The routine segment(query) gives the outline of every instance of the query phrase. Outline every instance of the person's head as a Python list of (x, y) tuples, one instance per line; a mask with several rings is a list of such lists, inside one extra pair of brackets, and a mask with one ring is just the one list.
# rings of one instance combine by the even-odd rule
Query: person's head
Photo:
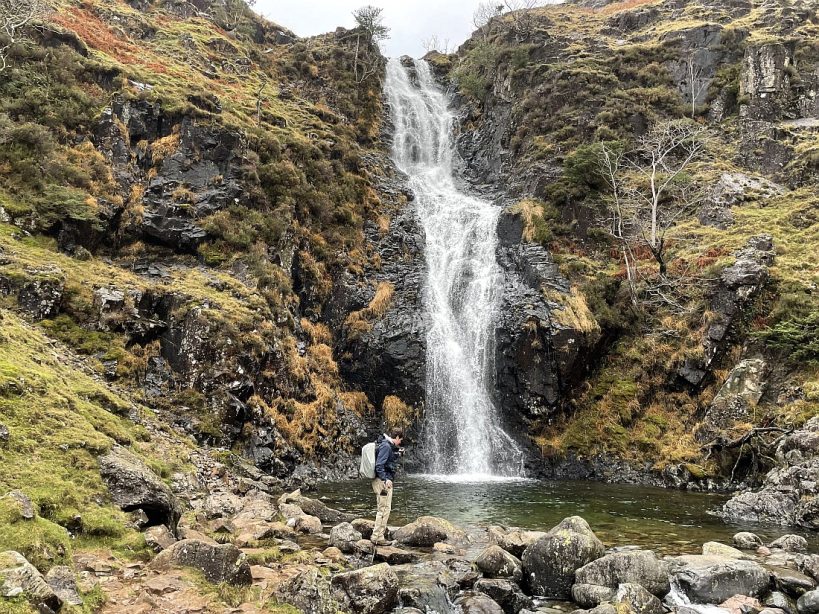
[(402, 442), (404, 436), (402, 428), (392, 428), (389, 432), (390, 437), (395, 444), (400, 446)]

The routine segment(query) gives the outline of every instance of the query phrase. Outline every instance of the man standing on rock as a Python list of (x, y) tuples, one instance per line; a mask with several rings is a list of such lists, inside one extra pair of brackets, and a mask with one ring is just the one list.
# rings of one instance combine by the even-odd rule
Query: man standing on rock
[(400, 447), (403, 437), (403, 431), (398, 428), (393, 428), (389, 435), (385, 434), (379, 437), (376, 443), (376, 455), (375, 472), (376, 476), (372, 481), (372, 486), (377, 498), (377, 512), (371, 540), (375, 545), (386, 545), (390, 543), (385, 538), (385, 533), (390, 514), (394, 480)]

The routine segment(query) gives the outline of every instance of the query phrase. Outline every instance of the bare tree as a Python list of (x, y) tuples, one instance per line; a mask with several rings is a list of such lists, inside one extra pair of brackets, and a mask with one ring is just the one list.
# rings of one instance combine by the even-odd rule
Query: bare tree
[(503, 4), (507, 10), (511, 18), (512, 28), (516, 38), (519, 41), (526, 39), (533, 31), (535, 23), (535, 19), (532, 10), (542, 4), (542, 0), (503, 0)]
[(633, 291), (637, 273), (633, 250), (635, 246), (647, 248), (659, 266), (660, 282), (656, 285), (654, 294), (666, 299), (663, 291), (668, 271), (667, 234), (685, 214), (690, 213), (701, 201), (700, 186), (688, 176), (691, 164), (701, 157), (705, 149), (704, 127), (687, 120), (673, 120), (659, 123), (640, 139), (633, 151), (623, 152), (607, 144), (601, 144), (598, 154), (598, 168), (611, 192), (609, 206), (612, 217), (610, 234), (621, 243), (626, 272)]
[(489, 1), (479, 3), (473, 14), (472, 23), (476, 30), (480, 31), (484, 39), (489, 38), (493, 31), (493, 19), (501, 15), (506, 7), (503, 3)]
[(693, 50), (686, 58), (688, 92), (690, 97), (691, 107), (691, 117), (694, 118), (696, 113), (696, 103), (703, 91), (707, 89), (710, 80), (703, 77), (703, 68), (696, 61)]
[(433, 35), (422, 40), (422, 45), (426, 53), (436, 51), (442, 54), (446, 55), (454, 53), (455, 49), (448, 38), (440, 39), (437, 35)]
[(26, 39), (31, 27), (45, 20), (51, 11), (51, 7), (43, 0), (0, 0), (0, 74), (7, 68), (7, 60), (9, 51), (13, 45)]
[(383, 8), (367, 5), (352, 12), (356, 25), (354, 32), (356, 39), (354, 66), (354, 72), (357, 83), (361, 83), (377, 72), (380, 64), (380, 57), (376, 50), (379, 42), (388, 38), (390, 29), (383, 24)]

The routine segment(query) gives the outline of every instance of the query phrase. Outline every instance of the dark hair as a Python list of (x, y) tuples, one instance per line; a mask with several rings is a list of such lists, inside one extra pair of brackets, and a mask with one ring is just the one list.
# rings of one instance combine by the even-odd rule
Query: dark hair
[(390, 429), (390, 438), (393, 439), (399, 438), (403, 439), (404, 436), (403, 429), (397, 427)]

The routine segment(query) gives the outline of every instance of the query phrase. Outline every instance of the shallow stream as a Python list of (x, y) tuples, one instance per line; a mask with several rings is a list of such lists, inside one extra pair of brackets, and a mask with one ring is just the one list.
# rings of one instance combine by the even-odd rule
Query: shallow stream
[[(708, 512), (719, 508), (728, 497), (724, 495), (687, 492), (640, 486), (569, 481), (536, 481), (532, 480), (467, 482), (432, 476), (408, 476), (397, 482), (390, 525), (401, 525), (423, 515), (439, 516), (461, 526), (484, 526), (496, 524), (546, 531), (567, 516), (578, 515), (586, 519), (600, 539), (608, 546), (638, 545), (663, 554), (699, 553), (704, 542), (712, 540), (730, 544), (733, 534), (742, 530), (752, 531), (760, 535), (766, 542), (786, 533), (800, 533), (809, 540), (811, 552), (819, 551), (819, 535), (775, 526), (751, 524), (729, 524)], [(322, 484), (316, 494), (329, 506), (363, 517), (374, 517), (375, 500), (368, 480), (362, 480)]]

